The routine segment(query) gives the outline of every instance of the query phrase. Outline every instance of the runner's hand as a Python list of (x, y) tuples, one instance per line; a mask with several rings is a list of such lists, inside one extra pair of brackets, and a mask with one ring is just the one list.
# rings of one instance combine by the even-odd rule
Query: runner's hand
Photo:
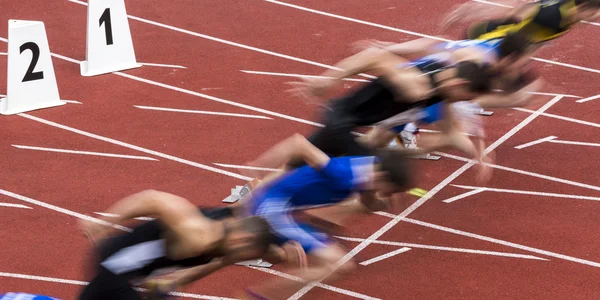
[(303, 81), (287, 82), (294, 87), (286, 91), (293, 95), (298, 97), (307, 103), (313, 103), (318, 101), (318, 100), (325, 92), (331, 85), (333, 79), (325, 78), (301, 78)]
[(493, 164), (495, 160), (495, 156), (494, 152), (492, 152), (486, 156), (482, 159), (477, 166), (477, 175), (476, 180), (478, 184), (485, 184), (490, 181), (492, 177), (493, 169), (489, 164)]
[(87, 220), (79, 220), (78, 225), (79, 228), (86, 237), (91, 243), (96, 244), (107, 234), (110, 228), (108, 226)]
[(287, 255), (286, 263), (292, 265), (296, 266), (303, 269), (307, 267), (307, 256), (302, 247), (299, 243), (295, 241), (291, 241), (283, 245), (283, 249)]
[(174, 299), (169, 293), (176, 291), (178, 287), (175, 280), (162, 278), (154, 278), (156, 279), (151, 279), (144, 282), (143, 287), (148, 290), (144, 293), (146, 300), (159, 300)]

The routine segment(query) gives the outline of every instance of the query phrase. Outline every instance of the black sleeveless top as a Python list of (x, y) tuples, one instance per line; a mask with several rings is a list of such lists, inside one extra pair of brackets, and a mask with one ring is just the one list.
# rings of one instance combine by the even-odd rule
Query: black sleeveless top
[[(166, 243), (163, 235), (165, 230), (164, 226), (160, 220), (154, 220), (142, 224), (134, 228), (132, 232), (126, 233), (109, 239), (102, 243), (99, 249), (100, 262), (101, 266), (118, 275), (125, 276), (129, 281), (139, 277), (145, 277), (158, 270), (170, 268), (185, 268), (197, 266), (209, 263), (216, 256), (209, 254), (204, 254), (199, 256), (178, 260), (169, 259), (166, 254)], [(232, 209), (228, 207), (214, 209), (199, 208), (206, 217), (216, 220), (220, 220), (234, 215)]]
[[(402, 113), (412, 111), (417, 111), (426, 107), (443, 101), (443, 98), (437, 93), (427, 99), (415, 102), (408, 101), (404, 95), (398, 94), (395, 90), (385, 79), (380, 77), (367, 84), (352, 94), (334, 102), (332, 109), (341, 111), (355, 117), (359, 126), (368, 126), (385, 120)], [(448, 64), (432, 56), (420, 59), (407, 64), (400, 65), (399, 67), (406, 67), (413, 66), (419, 69), (426, 76), (430, 77), (432, 89), (437, 87), (434, 76), (438, 73), (449, 68)]]

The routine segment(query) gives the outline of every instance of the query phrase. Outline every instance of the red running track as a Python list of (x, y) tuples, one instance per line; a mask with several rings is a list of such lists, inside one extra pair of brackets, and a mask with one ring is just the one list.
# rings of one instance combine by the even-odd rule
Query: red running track
[[(352, 53), (350, 43), (367, 38), (405, 42), (416, 37), (410, 32), (436, 36), (438, 22), (457, 1), (329, 1), (299, 0), (292, 4), (316, 10), (311, 12), (264, 1), (241, 2), (232, 0), (202, 1), (181, 0), (168, 2), (127, 1), (128, 14), (196, 33), (192, 35), (136, 20), (129, 20), (139, 62), (183, 65), (186, 69), (149, 67), (89, 78), (80, 77), (78, 64), (53, 58), (62, 99), (83, 102), (17, 116), (1, 117), (2, 139), (0, 154), (4, 158), (0, 175), (0, 203), (22, 204), (32, 209), (1, 207), (0, 292), (19, 291), (46, 294), (73, 300), (87, 277), (83, 272), (89, 246), (75, 228), (76, 213), (93, 215), (123, 196), (148, 188), (163, 190), (186, 197), (199, 205), (219, 205), (231, 188), (245, 180), (205, 169), (208, 166), (235, 173), (235, 169), (220, 167), (214, 163), (239, 165), (253, 158), (273, 144), (297, 131), (306, 135), (316, 128), (306, 120), (318, 121), (318, 109), (286, 95), (284, 83), (292, 78), (244, 73), (240, 70), (316, 75), (324, 70), (318, 63), (330, 65)], [(598, 143), (599, 106), (593, 101), (578, 105), (577, 98), (565, 97), (550, 107), (545, 113), (575, 119), (570, 121), (541, 115), (509, 135), (496, 150), (498, 168), (487, 188), (496, 188), (448, 203), (442, 201), (469, 191), (452, 185), (476, 186), (472, 169), (460, 175), (402, 221), (356, 255), (356, 262), (363, 262), (406, 246), (408, 251), (359, 268), (351, 277), (335, 283), (335, 288), (313, 288), (305, 297), (318, 299), (596, 299), (600, 294), (596, 287), (600, 258), (597, 216), (600, 212), (598, 202), (581, 197), (599, 197), (596, 147), (569, 144), (543, 143), (519, 150), (513, 147), (553, 135), (559, 140)], [(80, 61), (85, 58), (86, 6), (64, 0), (11, 0), (0, 14), (0, 36), (6, 38), (8, 19), (44, 20), (52, 52)], [(600, 27), (583, 25), (538, 54), (539, 58), (600, 70), (596, 36)], [(595, 95), (599, 73), (545, 63), (535, 62), (547, 82), (544, 92), (590, 97)], [(230, 267), (192, 285), (185, 292), (203, 295), (235, 298), (239, 289), (277, 275), (241, 267)], [(439, 162), (420, 161), (419, 187), (430, 190), (464, 165), (460, 158), (443, 157)], [(486, 119), (491, 144), (532, 115), (529, 111), (499, 110)], [(355, 240), (340, 241), (350, 249), (391, 221), (388, 216), (374, 215), (357, 221), (344, 235)], [(156, 160), (138, 160), (24, 150), (12, 145), (22, 145), (150, 157)], [(269, 118), (245, 118), (143, 110), (133, 105), (246, 114)], [(70, 215), (7, 195), (7, 191), (71, 211)], [(319, 11), (392, 27), (383, 28), (315, 13)], [(527, 109), (536, 110), (554, 96), (538, 96), (539, 104)], [(418, 199), (407, 196), (405, 205), (392, 213), (400, 213)], [(61, 125), (85, 131), (87, 136), (57, 127)], [(0, 69), (6, 69), (6, 56), (0, 56)], [(6, 77), (0, 75), (0, 87), (6, 86)], [(6, 43), (0, 41), (0, 52), (6, 52)], [(554, 198), (542, 193), (561, 194)]]

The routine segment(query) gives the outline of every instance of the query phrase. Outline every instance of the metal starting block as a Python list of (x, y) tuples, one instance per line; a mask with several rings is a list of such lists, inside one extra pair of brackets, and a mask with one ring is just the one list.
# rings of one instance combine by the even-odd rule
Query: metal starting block
[(440, 159), (442, 157), (438, 156), (429, 154), (424, 154), (426, 155), (420, 155), (412, 156), (413, 158), (420, 159), (431, 160), (436, 161)]
[(264, 268), (268, 268), (272, 267), (272, 264), (262, 260), (263, 259), (259, 259), (257, 260), (253, 260), (236, 263), (236, 265), (247, 266), (260, 267)]
[(252, 183), (247, 183), (246, 185), (242, 186), (236, 186), (235, 188), (231, 189), (231, 195), (224, 199), (222, 202), (229, 203), (234, 203), (238, 201), (251, 192), (250, 185)]
[(235, 188), (231, 189), (231, 195), (224, 199), (222, 202), (229, 203), (234, 203), (238, 201), (242, 196), (240, 195), (241, 189), (242, 191), (243, 186), (236, 186)]

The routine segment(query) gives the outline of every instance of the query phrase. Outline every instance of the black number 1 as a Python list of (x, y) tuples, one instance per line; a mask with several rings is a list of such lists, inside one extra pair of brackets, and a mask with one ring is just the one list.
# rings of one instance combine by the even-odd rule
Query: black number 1
[(106, 44), (109, 45), (113, 45), (112, 26), (111, 21), (110, 8), (107, 8), (103, 13), (100, 18), (99, 21), (99, 26), (101, 27), (104, 22), (105, 26)]
[(26, 50), (30, 50), (32, 53), (32, 59), (24, 77), (22, 82), (26, 82), (30, 81), (39, 80), (44, 78), (43, 71), (33, 72), (38, 62), (40, 54), (40, 50), (38, 45), (32, 42), (28, 42), (20, 46), (20, 55)]

